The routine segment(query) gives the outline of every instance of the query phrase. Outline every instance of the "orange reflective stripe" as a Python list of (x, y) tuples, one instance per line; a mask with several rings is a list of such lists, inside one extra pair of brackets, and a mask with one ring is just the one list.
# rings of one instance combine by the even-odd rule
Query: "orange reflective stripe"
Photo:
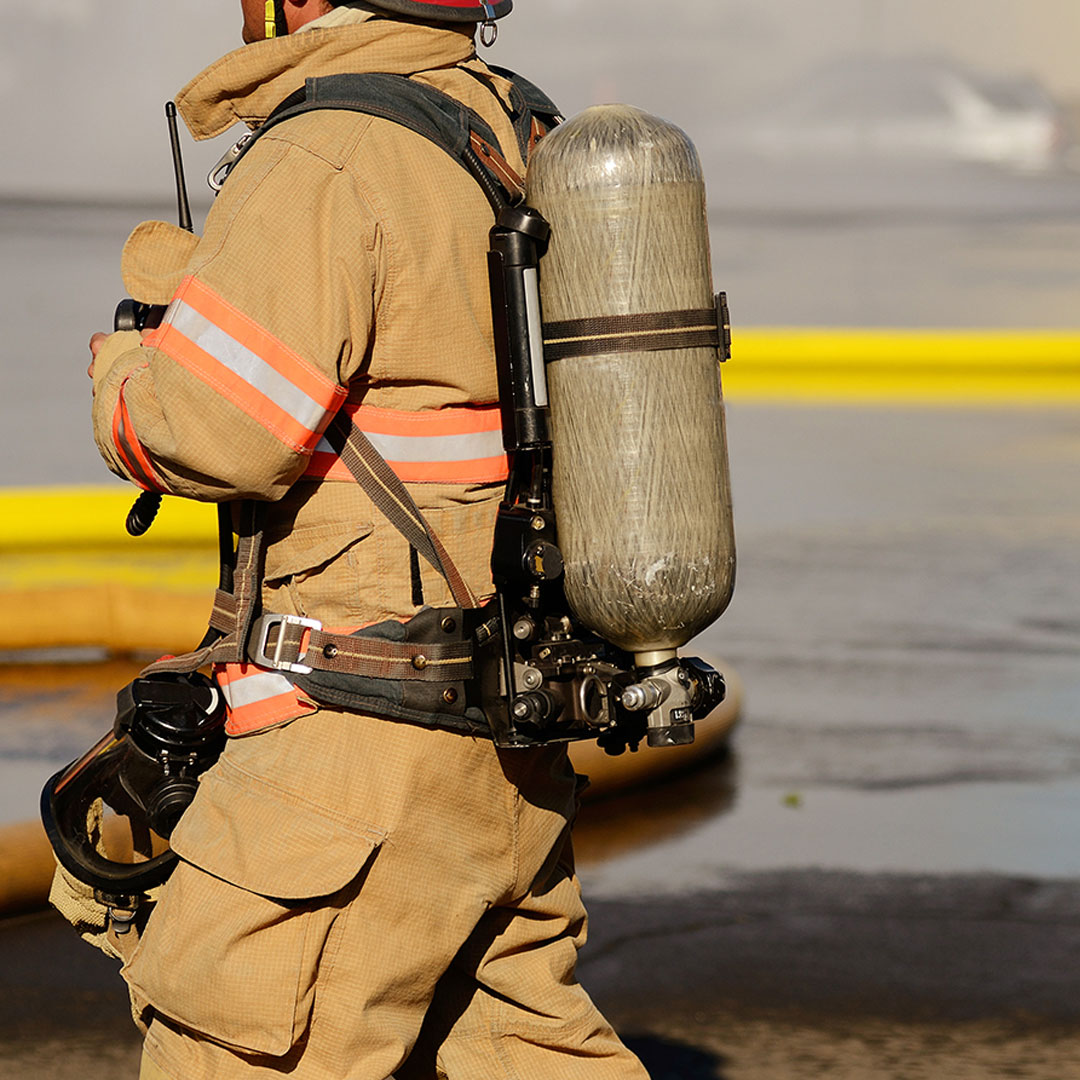
[[(363, 405), (345, 405), (347, 412), (402, 481), (417, 483), (483, 483), (504, 481), (508, 474), (508, 459), (502, 444), (501, 410), (498, 405), (452, 406), (441, 409), (410, 412)], [(354, 478), (325, 439), (317, 445), (305, 475), (330, 480), (350, 481)]]
[(146, 490), (159, 491), (163, 490), (145, 450), (135, 433), (124, 398), (124, 390), (128, 379), (134, 372), (148, 366), (144, 364), (127, 375), (121, 383), (113, 416), (112, 431), (114, 445), (121, 459), (133, 478), (136, 484)]
[(215, 666), (215, 676), (227, 705), (226, 733), (233, 736), (247, 734), (297, 717), (311, 711), (311, 706), (301, 699), (299, 692), (284, 675), (247, 663), (229, 664)]
[(347, 395), (345, 388), (338, 385), (194, 277), (187, 277), (180, 286), (159, 328), (146, 337), (144, 344), (160, 349), (244, 411), (289, 447), (308, 454)]
[(245, 346), (284, 376), (295, 386), (314, 400), (323, 400), (328, 404), (342, 388), (252, 320), (215, 293), (197, 278), (188, 277), (177, 292), (178, 296), (235, 341)]

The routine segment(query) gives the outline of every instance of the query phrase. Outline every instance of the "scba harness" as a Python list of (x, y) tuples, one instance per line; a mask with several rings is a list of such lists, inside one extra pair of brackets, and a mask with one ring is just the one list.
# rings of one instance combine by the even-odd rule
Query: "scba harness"
[[(671, 660), (658, 664), (664, 671), (635, 671), (633, 658), (579, 624), (568, 607), (560, 583), (562, 564), (551, 497), (551, 454), (545, 393), (537, 276), (549, 229), (544, 219), (524, 205), (524, 183), (508, 163), (493, 131), (475, 112), (439, 91), (399, 75), (371, 73), (313, 79), (280, 104), (259, 129), (241, 141), (214, 172), (221, 184), (258, 138), (279, 124), (314, 110), (341, 109), (375, 115), (406, 127), (442, 148), (476, 180), (495, 212), (489, 263), (504, 448), (510, 460), (509, 479), (495, 527), (492, 562), (496, 599), (481, 608), (401, 480), (357, 424), (340, 412), (326, 433), (327, 440), (374, 504), (410, 543), (415, 605), (423, 605), (418, 559), (423, 556), (447, 582), (456, 608), (424, 609), (410, 621), (387, 621), (349, 635), (327, 633), (317, 621), (290, 615), (258, 613), (262, 547), (258, 504), (246, 506), (233, 589), (219, 591), (211, 626), (222, 638), (190, 657), (157, 665), (147, 671), (191, 670), (191, 664), (249, 662), (282, 676), (314, 701), (382, 717), (488, 737), (504, 747), (595, 737), (615, 753), (645, 736), (644, 705), (626, 706), (625, 690), (654, 674), (672, 680)], [(721, 677), (703, 668), (677, 672), (684, 686), (693, 688), (694, 707), (676, 702), (687, 695), (677, 690), (663, 724), (648, 737), (660, 745), (691, 740), (694, 724), (723, 694)], [(523, 160), (561, 117), (552, 101), (532, 84), (513, 73), (494, 68), (510, 85), (510, 116)], [(710, 338), (719, 346), (721, 333), (714, 314)]]
[[(219, 588), (210, 627), (216, 639), (188, 656), (151, 665), (143, 675), (190, 671), (207, 663), (251, 664), (282, 677), (317, 703), (490, 738), (503, 747), (597, 737), (612, 753), (637, 744), (646, 735), (645, 715), (671, 698), (660, 723), (649, 722), (649, 742), (661, 746), (692, 740), (694, 723), (723, 697), (723, 679), (706, 666), (664, 658), (652, 669), (635, 668), (633, 658), (578, 623), (561, 589), (562, 563), (551, 496), (551, 450), (543, 385), (547, 330), (539, 324), (538, 269), (550, 230), (541, 215), (524, 205), (524, 181), (509, 165), (492, 129), (479, 115), (448, 95), (399, 75), (369, 72), (312, 79), (278, 106), (260, 128), (240, 141), (211, 174), (219, 187), (260, 137), (281, 123), (316, 110), (335, 109), (365, 113), (403, 125), (443, 149), (476, 180), (495, 212), (489, 262), (504, 449), (510, 458), (509, 481), (496, 521), (492, 560), (496, 599), (481, 607), (399, 477), (356, 423), (343, 410), (330, 425), (325, 437), (351, 475), (410, 544), (414, 604), (423, 605), (418, 559), (423, 556), (447, 582), (455, 608), (424, 608), (412, 620), (383, 622), (348, 635), (328, 633), (316, 619), (259, 612), (263, 546), (260, 503), (243, 504), (237, 552), (231, 570), (231, 588)], [(553, 102), (531, 83), (504, 69), (491, 69), (510, 83), (509, 114), (523, 159), (561, 118)], [(722, 347), (722, 317), (712, 312), (709, 328), (696, 332)], [(659, 681), (644, 696), (625, 693), (653, 676)]]

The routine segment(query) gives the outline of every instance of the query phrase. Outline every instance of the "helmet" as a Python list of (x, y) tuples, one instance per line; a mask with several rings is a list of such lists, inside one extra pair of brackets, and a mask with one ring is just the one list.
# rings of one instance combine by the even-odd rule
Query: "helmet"
[(514, 0), (365, 0), (370, 7), (417, 18), (448, 22), (482, 22), (489, 23), (510, 13)]

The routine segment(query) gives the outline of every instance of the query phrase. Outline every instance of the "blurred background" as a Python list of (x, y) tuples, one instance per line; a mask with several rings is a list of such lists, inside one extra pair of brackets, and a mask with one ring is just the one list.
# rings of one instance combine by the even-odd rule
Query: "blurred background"
[[(1080, 926), (1080, 663), (1080, 5), (1071, 0), (520, 0), (487, 58), (529, 75), (571, 114), (592, 103), (623, 100), (676, 121), (697, 142), (706, 174), (715, 284), (729, 293), (735, 349), (725, 379), (740, 577), (731, 609), (697, 644), (740, 676), (747, 696), (733, 751), (673, 786), (586, 806), (579, 831), (583, 879), (597, 919), (585, 978), (662, 1078), (952, 1077), (1080, 1075)], [(112, 484), (90, 440), (86, 338), (108, 325), (121, 290), (118, 255), (128, 231), (142, 217), (176, 218), (163, 104), (197, 71), (240, 42), (237, 1), (0, 0), (0, 488)], [(33, 656), (0, 652), (0, 824), (31, 818), (42, 778), (86, 747), (107, 719), (122, 670), (20, 667)], [(764, 335), (813, 386), (797, 394), (778, 377), (764, 395), (738, 389)], [(183, 139), (197, 226), (211, 202), (202, 178), (239, 131), (201, 147)], [(1, 545), (8, 584), (23, 588), (40, 565), (29, 526)], [(41, 1037), (39, 1000), (11, 975), (27, 1046)], [(886, 350), (900, 390), (864, 390)], [(861, 350), (844, 375), (832, 361), (853, 340)], [(921, 392), (943, 371), (952, 372), (947, 392)], [(990, 357), (1007, 382), (988, 384)], [(46, 601), (64, 619), (64, 592)], [(40, 1002), (56, 994), (45, 973)], [(936, 353), (919, 358), (929, 331)], [(63, 536), (63, 512), (46, 531)]]
[[(708, 183), (716, 282), (728, 292), (736, 326), (1071, 327), (1080, 272), (1080, 152), (1077, 141), (1080, 71), (1073, 54), (1080, 35), (1080, 9), (1068, 0), (833, 0), (689, 0), (676, 6), (647, 0), (521, 0), (488, 57), (526, 73), (550, 91), (568, 115), (594, 102), (623, 100), (677, 121), (700, 148)], [(174, 217), (171, 170), (162, 106), (196, 71), (239, 43), (238, 3), (205, 0), (162, 6), (139, 0), (0, 0), (6, 31), (0, 43), (0, 314), (7, 331), (0, 355), (0, 435), (12, 452), (2, 455), (0, 482), (37, 483), (59, 479), (50, 438), (40, 439), (31, 462), (14, 462), (31, 433), (88, 438), (81, 387), (62, 377), (81, 356), (89, 329), (106, 323), (121, 286), (116, 256), (133, 221), (142, 216)], [(204, 174), (237, 132), (204, 146), (185, 141), (189, 187), (198, 212), (210, 205)], [(92, 452), (66, 457), (62, 470), (72, 482), (100, 477)]]

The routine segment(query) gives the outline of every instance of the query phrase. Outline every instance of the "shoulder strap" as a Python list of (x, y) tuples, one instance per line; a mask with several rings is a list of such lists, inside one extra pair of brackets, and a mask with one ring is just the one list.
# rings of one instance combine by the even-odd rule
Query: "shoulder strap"
[[(243, 144), (227, 168), (222, 182), (261, 136), (283, 122), (311, 111), (333, 109), (359, 112), (389, 120), (411, 130), (439, 146), (475, 178), (496, 210), (521, 199), (520, 181), (506, 163), (494, 132), (478, 113), (441, 91), (401, 75), (385, 73), (352, 73), (308, 79), (304, 87), (285, 98)], [(521, 140), (523, 131), (532, 129), (531, 112), (515, 121), (515, 130)]]
[(519, 74), (497, 65), (487, 64), (490, 70), (511, 83), (512, 118), (522, 158), (527, 162), (532, 149), (538, 139), (562, 122), (563, 118), (556, 104), (537, 86)]

